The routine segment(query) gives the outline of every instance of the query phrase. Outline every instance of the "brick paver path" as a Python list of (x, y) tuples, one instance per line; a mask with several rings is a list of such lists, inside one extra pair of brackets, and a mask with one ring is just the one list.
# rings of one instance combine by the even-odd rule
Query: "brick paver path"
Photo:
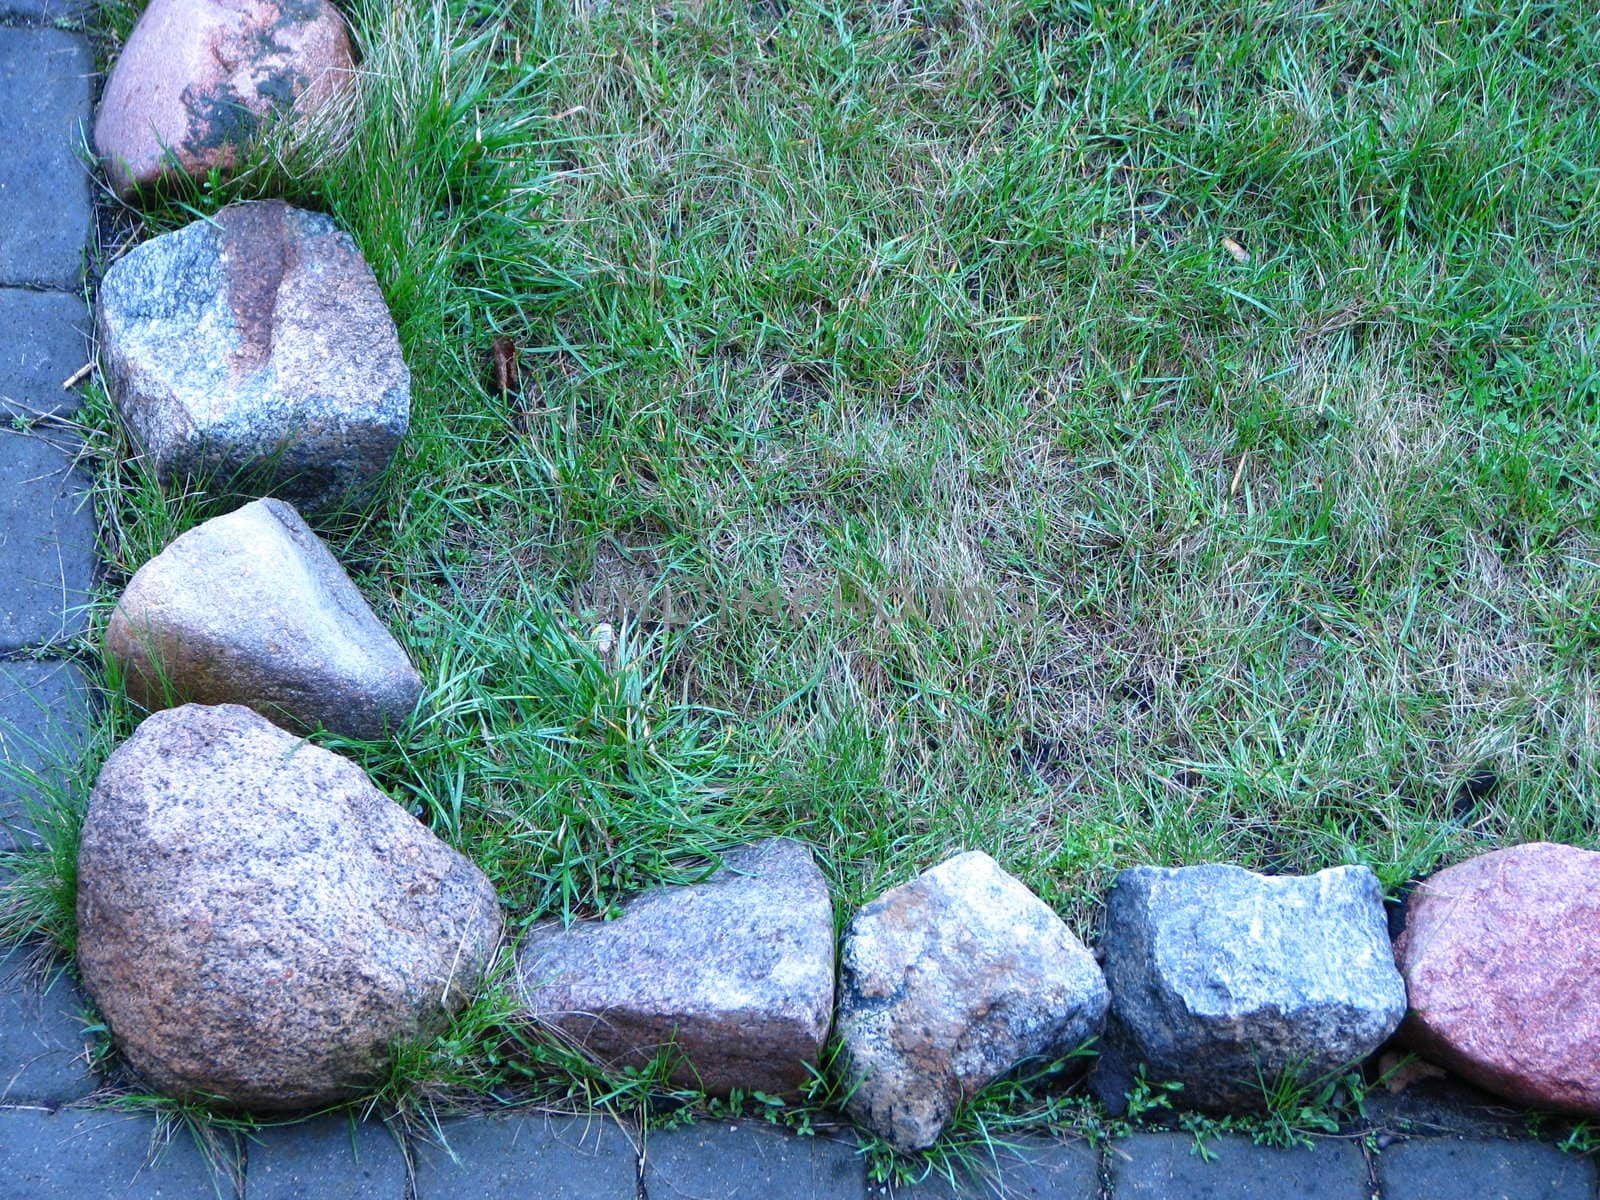
[[(85, 1054), (84, 1002), (68, 978), (37, 979), (15, 955), (0, 968), (0, 1200), (73, 1200), (235, 1197), (260, 1200), (940, 1200), (1008, 1194), (1044, 1200), (1201, 1200), (1597, 1200), (1596, 1165), (1537, 1142), (1492, 1136), (1445, 1121), (1409, 1122), (1405, 1105), (1385, 1104), (1380, 1129), (1433, 1135), (1402, 1138), (1329, 1138), (1310, 1149), (1272, 1150), (1232, 1137), (1214, 1140), (1200, 1156), (1191, 1136), (1144, 1133), (1103, 1146), (1024, 1138), (996, 1153), (983, 1174), (956, 1187), (939, 1180), (893, 1190), (868, 1182), (863, 1159), (849, 1135), (796, 1137), (757, 1123), (708, 1122), (648, 1135), (609, 1120), (529, 1114), (445, 1121), (440, 1141), (399, 1139), (382, 1125), (331, 1117), (222, 1138), (203, 1152), (183, 1127), (159, 1136), (154, 1116), (84, 1105), (94, 1085)], [(82, 35), (51, 26), (84, 11), (90, 0), (0, 0), (0, 755), (51, 785), (51, 765), (81, 736), (88, 716), (85, 686), (72, 655), (94, 569), (94, 527), (71, 423), (78, 397), (63, 386), (88, 356), (81, 276), (91, 220), (91, 185), (79, 153), (90, 111), (92, 56)], [(0, 781), (0, 838), (27, 837), (26, 786)]]

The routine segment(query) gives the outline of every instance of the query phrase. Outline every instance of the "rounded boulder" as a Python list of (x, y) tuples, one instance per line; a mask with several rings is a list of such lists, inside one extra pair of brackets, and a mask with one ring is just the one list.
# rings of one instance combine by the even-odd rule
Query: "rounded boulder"
[(292, 1110), (348, 1099), (381, 1080), (396, 1042), (436, 1035), (475, 992), (500, 940), (501, 916), (492, 884), (476, 867), (378, 790), (356, 764), (286, 733), (244, 706), (185, 706), (153, 714), (106, 761), (91, 795), (79, 850), (78, 949), (81, 974), (126, 1058), (163, 1094), (262, 1110)]

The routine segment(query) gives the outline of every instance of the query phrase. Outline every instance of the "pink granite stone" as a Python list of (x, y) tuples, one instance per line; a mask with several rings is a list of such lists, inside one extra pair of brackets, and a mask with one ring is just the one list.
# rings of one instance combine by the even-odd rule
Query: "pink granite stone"
[(125, 45), (107, 81), (94, 129), (95, 147), (120, 195), (159, 180), (177, 168), (198, 178), (214, 168), (229, 169), (236, 163), (239, 149), (254, 140), (276, 114), (290, 113), (303, 120), (334, 102), (354, 77), (351, 46), (342, 17), (328, 0), (151, 0)]
[(1488, 1091), (1540, 1109), (1600, 1116), (1600, 853), (1549, 843), (1532, 843), (1486, 854), (1440, 872), (1421, 885), (1408, 903), (1406, 927), (1395, 946), (1397, 962), (1407, 985), (1411, 1012), (1400, 1032), (1413, 1048)]

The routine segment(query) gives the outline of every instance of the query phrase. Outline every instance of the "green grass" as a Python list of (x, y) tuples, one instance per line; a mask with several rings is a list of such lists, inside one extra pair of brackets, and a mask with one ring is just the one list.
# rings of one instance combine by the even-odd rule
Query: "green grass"
[[(142, 233), (163, 230), (234, 199), (275, 193), (332, 212), (369, 256), (392, 306), (415, 378), (414, 428), (376, 505), (320, 527), (430, 681), (422, 718), (393, 745), (335, 743), (496, 878), (513, 921), (600, 913), (685, 861), (771, 832), (813, 843), (836, 889), (838, 915), (961, 848), (985, 848), (1092, 940), (1105, 887), (1119, 867), (1223, 860), (1283, 872), (1365, 862), (1390, 886), (1492, 847), (1539, 838), (1596, 846), (1600, 776), (1600, 287), (1600, 19), (1579, 4), (1002, 3), (624, 0), (584, 18), (560, 3), (357, 3), (351, 7), (367, 70), (365, 122), (346, 152), (287, 152), (143, 210)], [(92, 408), (112, 584), (188, 526), (234, 502), (169, 494), (126, 463), (104, 404)], [(451, 1094), (526, 1083), (493, 997), (447, 1040), (409, 1055), (387, 1096)], [(546, 1057), (563, 1102), (638, 1101), (660, 1075), (615, 1084)], [(1012, 1088), (966, 1115), (951, 1144), (1009, 1113), (1065, 1122), (1059, 1100), (1023, 1101)], [(517, 345), (521, 391), (500, 395), (488, 366), (495, 337)], [(100, 753), (138, 718), (113, 701)], [(614, 657), (596, 651), (591, 630), (604, 621), (622, 635)], [(70, 913), (43, 926), (70, 946)]]

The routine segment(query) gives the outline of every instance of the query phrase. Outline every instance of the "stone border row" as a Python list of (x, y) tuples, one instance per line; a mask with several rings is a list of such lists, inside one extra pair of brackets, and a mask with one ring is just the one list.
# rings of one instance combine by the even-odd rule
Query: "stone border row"
[[(83, 355), (83, 308), (76, 290), (89, 223), (89, 189), (70, 136), (88, 117), (91, 61), (85, 39), (58, 29), (0, 27), (0, 117), (13, 136), (0, 169), (0, 199), (17, 219), (0, 229), (0, 320), (22, 354), (0, 360), (0, 406), (30, 428), (0, 433), (0, 716), (23, 735), (46, 743), (66, 711), (83, 708), (83, 686), (66, 652), (81, 623), (94, 572), (94, 525), (70, 430), (57, 423), (76, 411), (60, 366)], [(855, 1148), (836, 1140), (783, 1138), (759, 1127), (706, 1124), (653, 1135), (642, 1159), (623, 1130), (597, 1119), (524, 1117), (505, 1122), (451, 1122), (444, 1129), (454, 1160), (426, 1142), (396, 1144), (379, 1126), (328, 1120), (260, 1131), (243, 1150), (217, 1149), (210, 1161), (180, 1135), (153, 1165), (145, 1161), (154, 1126), (144, 1116), (18, 1105), (0, 1109), (0, 1155), (32, 1195), (157, 1194), (216, 1189), (218, 1178), (235, 1181), (248, 1196), (329, 1195), (523, 1194), (530, 1175), (549, 1193), (579, 1197), (775, 1192), (779, 1196), (864, 1196), (869, 1189)], [(1103, 1157), (1082, 1143), (1039, 1143), (998, 1169), (1016, 1185), (1049, 1195), (1176, 1195), (1221, 1184), (1230, 1171), (1244, 1192), (1269, 1180), (1273, 1196), (1469, 1195), (1591, 1197), (1596, 1193), (1594, 1165), (1536, 1144), (1511, 1142), (1407, 1143), (1369, 1161), (1353, 1142), (1324, 1142), (1312, 1151), (1270, 1151), (1230, 1137), (1212, 1146), (1213, 1166), (1185, 1134), (1140, 1134), (1108, 1146)], [(54, 1044), (26, 1047), (28, 994), (12, 979), (0, 996), (5, 1058), (17, 1066), (4, 1093), (57, 1104), (87, 1086)], [(73, 7), (41, 0), (9, 0), (0, 18), (55, 17)], [(75, 1009), (70, 986), (45, 993), (58, 1020)], [(42, 1061), (62, 1074), (55, 1081), (17, 1086)], [(963, 1190), (925, 1186), (900, 1191), (931, 1195)], [(38, 568), (54, 557), (54, 577)]]

